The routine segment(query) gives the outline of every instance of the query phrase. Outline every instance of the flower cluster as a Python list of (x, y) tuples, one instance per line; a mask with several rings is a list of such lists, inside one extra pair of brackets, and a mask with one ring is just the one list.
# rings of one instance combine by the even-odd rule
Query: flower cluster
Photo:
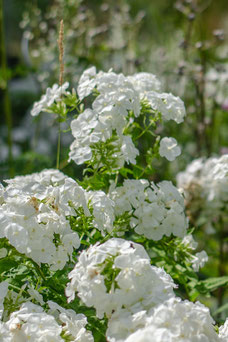
[(95, 308), (97, 316), (101, 318), (105, 315), (108, 320), (108, 328), (106, 332), (107, 342), (139, 342), (152, 341), (161, 342), (166, 341), (177, 342), (188, 341), (223, 342), (227, 333), (226, 325), (220, 329), (220, 336), (216, 332), (208, 308), (198, 302), (193, 304), (187, 300), (183, 301), (174, 294), (173, 290), (175, 286), (170, 276), (162, 269), (150, 265), (150, 259), (144, 248), (138, 244), (118, 238), (113, 238), (102, 244), (97, 244), (82, 252), (77, 263), (72, 271), (68, 275), (71, 281), (67, 284), (66, 292), (69, 302), (73, 300), (76, 293), (86, 306)]
[[(116, 167), (122, 167), (125, 162), (135, 164), (139, 151), (134, 144), (130, 133), (129, 128), (140, 114), (143, 114), (142, 106), (145, 105), (155, 114), (159, 112), (163, 120), (173, 120), (177, 123), (181, 123), (185, 115), (185, 110), (183, 102), (179, 98), (169, 94), (160, 92), (160, 83), (154, 75), (147, 73), (139, 73), (128, 77), (121, 74), (117, 74), (112, 71), (106, 72), (101, 71), (97, 73), (95, 67), (91, 67), (84, 72), (80, 78), (77, 90), (80, 101), (92, 93), (96, 96), (92, 104), (92, 108), (85, 109), (71, 124), (72, 133), (75, 139), (70, 148), (69, 160), (74, 160), (77, 164), (81, 164), (95, 157), (98, 161), (100, 166), (102, 166), (101, 155), (97, 152), (99, 143), (111, 144), (113, 150), (112, 157), (118, 160)], [(180, 150), (174, 138), (167, 138), (162, 140), (160, 150), (160, 154), (171, 161), (180, 154)]]
[(178, 174), (177, 178), (178, 186), (183, 189), (185, 196), (187, 209), (189, 210), (190, 215), (193, 219), (198, 220), (199, 211), (202, 222), (202, 217), (205, 217), (205, 223), (207, 223), (207, 228), (211, 230), (216, 222), (221, 216), (225, 220), (227, 216), (228, 208), (227, 204), (228, 202), (228, 155), (224, 155), (218, 158), (213, 157), (206, 160), (202, 159), (196, 159), (189, 165), (185, 171)]
[(91, 216), (90, 207), (92, 207), (94, 227), (103, 232), (106, 230), (111, 231), (114, 218), (112, 206), (112, 201), (101, 191), (88, 193), (73, 180), (57, 170), (45, 170), (40, 173), (24, 176), (19, 176), (5, 182), (9, 185), (5, 188), (1, 188), (0, 220), (2, 229), (0, 235), (1, 238), (6, 237), (10, 244), (16, 248), (18, 252), (25, 254), (39, 264), (44, 263), (51, 265), (52, 270), (62, 269), (71, 256), (74, 249), (78, 249), (80, 245), (80, 241), (78, 233), (72, 230), (68, 218), (72, 216), (77, 218), (77, 210), (81, 209), (86, 218)]
[[(52, 266), (52, 270), (63, 268), (69, 257), (71, 257), (73, 250), (79, 248), (80, 244), (78, 232), (71, 229), (69, 217), (80, 218), (84, 215), (92, 220), (92, 226), (100, 231), (102, 235), (113, 230), (113, 223), (115, 218), (114, 211), (114, 202), (102, 191), (86, 191), (71, 178), (66, 176), (60, 171), (50, 169), (30, 175), (24, 176), (18, 176), (13, 179), (4, 181), (9, 184), (5, 189), (1, 184), (0, 193), (0, 221), (2, 225), (1, 238), (6, 237), (12, 245), (21, 253), (25, 254), (38, 263), (47, 263)], [(77, 212), (80, 208), (83, 211)]]
[(82, 252), (75, 267), (69, 274), (71, 282), (67, 285), (66, 292), (69, 302), (75, 298), (75, 291), (86, 306), (95, 308), (98, 317), (102, 318), (105, 313), (108, 318), (115, 312), (123, 308), (130, 309), (137, 306), (138, 310), (144, 310), (173, 296), (173, 292), (174, 284), (170, 276), (162, 269), (150, 265), (150, 258), (142, 246), (133, 242), (122, 239), (112, 238), (103, 244), (91, 246), (88, 250)]
[[(19, 176), (5, 182), (9, 185), (5, 188), (4, 195), (4, 200), (0, 208), (0, 220), (2, 227), (0, 238), (6, 237), (12, 246), (14, 246), (20, 253), (25, 254), (39, 264), (44, 263), (51, 265), (53, 270), (59, 269), (63, 268), (68, 259), (72, 255), (73, 247), (77, 249), (80, 245), (79, 237), (77, 233), (72, 231), (69, 222), (66, 217), (75, 213), (74, 209), (82, 206), (89, 214), (83, 189), (77, 183), (60, 172), (56, 170), (44, 170), (43, 172), (26, 176)], [(74, 208), (70, 206), (69, 201), (73, 203)]]
[(53, 85), (52, 88), (47, 88), (46, 93), (47, 94), (42, 95), (40, 101), (34, 103), (31, 113), (32, 116), (36, 116), (40, 114), (40, 112), (47, 110), (56, 100), (56, 102), (60, 101), (62, 95), (65, 94), (67, 87), (68, 89), (69, 84), (70, 83), (66, 82), (61, 86), (59, 86), (56, 84)]
[(94, 227), (101, 231), (102, 235), (105, 235), (106, 232), (111, 233), (113, 229), (113, 224), (115, 219), (114, 210), (114, 202), (102, 191), (87, 191), (89, 192), (85, 192), (86, 198), (89, 206), (91, 207), (93, 216), (94, 217), (93, 222)]
[(6, 322), (0, 322), (0, 335), (1, 341), (9, 342), (18, 341), (36, 341), (59, 342), (67, 341), (64, 337), (67, 337), (69, 341), (93, 342), (94, 340), (90, 332), (86, 331), (85, 326), (87, 324), (87, 320), (85, 316), (81, 314), (77, 315), (73, 310), (66, 310), (60, 307), (56, 303), (51, 303), (52, 309), (55, 304), (60, 313), (56, 319), (54, 315), (46, 313), (41, 306), (29, 302), (25, 302), (19, 310), (12, 313)]
[(128, 212), (130, 216), (130, 226), (135, 229), (135, 232), (146, 237), (146, 238), (154, 240), (160, 240), (164, 235), (169, 236), (172, 234), (179, 237), (185, 237), (188, 223), (184, 213), (184, 199), (171, 182), (167, 181), (160, 182), (156, 185), (152, 182), (150, 183), (146, 180), (125, 180), (122, 187), (110, 188), (109, 196), (115, 203), (115, 214), (118, 216)]
[[(209, 342), (217, 342), (221, 341), (213, 326), (213, 320), (210, 315), (209, 309), (200, 303), (192, 303), (186, 300), (182, 302), (180, 298), (172, 298), (169, 300), (152, 309), (148, 314), (146, 324), (144, 328), (139, 329), (128, 337), (124, 342), (148, 342), (152, 341), (161, 342), (165, 341), (176, 342), (182, 342), (186, 341), (191, 342), (198, 342), (202, 341)], [(110, 340), (114, 342), (118, 340)]]

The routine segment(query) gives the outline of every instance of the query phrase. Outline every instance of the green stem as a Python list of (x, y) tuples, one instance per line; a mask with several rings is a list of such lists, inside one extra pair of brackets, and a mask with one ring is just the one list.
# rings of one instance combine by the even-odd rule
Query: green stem
[[(222, 217), (221, 218), (220, 216), (218, 225), (219, 233), (219, 262), (218, 269), (219, 277), (221, 277), (225, 275), (225, 260), (224, 245), (225, 247), (224, 240), (224, 229), (223, 225), (224, 225)], [(220, 287), (218, 290), (218, 307), (221, 307), (223, 304), (223, 299), (225, 292), (224, 287)]]
[(5, 42), (4, 31), (3, 8), (3, 0), (0, 0), (0, 66), (2, 74), (2, 82), (1, 86), (3, 94), (3, 105), (6, 124), (8, 133), (7, 132), (8, 154), (8, 160), (10, 178), (14, 176), (13, 160), (12, 149), (12, 113), (11, 106), (8, 89), (8, 85), (7, 64), (6, 53)]
[(37, 264), (36, 262), (31, 259), (29, 259), (35, 268), (37, 272), (46, 283), (46, 279), (45, 276), (40, 268)]
[(31, 259), (30, 260), (35, 268), (37, 272), (41, 277), (45, 283), (45, 285), (48, 285), (51, 289), (51, 290), (55, 292), (55, 293), (61, 301), (63, 303), (65, 303), (61, 295), (57, 289), (52, 285), (49, 282), (46, 278), (44, 274), (40, 268), (36, 263), (36, 262)]
[(142, 137), (150, 128), (154, 123), (153, 120), (139, 135), (135, 138), (132, 140), (135, 141)]

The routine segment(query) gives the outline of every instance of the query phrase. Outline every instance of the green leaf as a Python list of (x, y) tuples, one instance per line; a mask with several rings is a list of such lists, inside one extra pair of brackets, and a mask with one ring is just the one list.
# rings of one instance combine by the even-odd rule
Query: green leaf
[(218, 288), (222, 286), (227, 286), (228, 284), (228, 276), (222, 276), (224, 277), (220, 277), (210, 278), (206, 280), (198, 282), (197, 286), (196, 287), (201, 293), (205, 293), (214, 291)]
[(127, 178), (128, 174), (133, 174), (133, 171), (131, 169), (125, 168), (121, 168), (119, 172), (120, 172), (121, 175), (125, 178)]
[(224, 311), (228, 310), (228, 303), (227, 303), (223, 305), (214, 312), (213, 311), (213, 315), (216, 315)]
[(17, 262), (13, 259), (9, 257), (6, 257), (0, 260), (0, 274), (2, 274), (4, 272), (11, 270), (13, 268), (18, 266)]

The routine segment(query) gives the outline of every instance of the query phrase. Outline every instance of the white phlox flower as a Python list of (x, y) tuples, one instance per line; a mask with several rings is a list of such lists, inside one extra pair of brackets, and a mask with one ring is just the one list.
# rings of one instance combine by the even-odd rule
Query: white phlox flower
[(165, 181), (161, 182), (156, 185), (145, 180), (125, 180), (123, 186), (115, 188), (111, 187), (109, 193), (110, 198), (115, 202), (115, 213), (117, 216), (126, 213), (130, 214), (130, 226), (135, 229), (135, 232), (152, 240), (160, 240), (164, 235), (169, 236), (172, 234), (182, 238), (186, 235), (186, 231), (188, 227), (188, 221), (185, 216), (184, 211), (184, 200), (182, 196), (172, 184), (171, 182)]
[(86, 330), (85, 326), (88, 324), (87, 319), (85, 315), (81, 314), (76, 314), (76, 312), (70, 309), (65, 309), (60, 306), (56, 303), (52, 301), (48, 301), (48, 304), (50, 308), (49, 313), (54, 316), (57, 320), (61, 322), (63, 331), (66, 336), (71, 337), (73, 341), (78, 342), (92, 342), (95, 340), (94, 339), (91, 332)]
[(101, 231), (104, 236), (106, 232), (110, 232), (109, 233), (113, 230), (113, 223), (115, 218), (114, 211), (114, 202), (102, 191), (90, 191), (86, 193), (86, 197), (89, 205), (91, 203), (94, 218), (93, 223), (96, 228)]
[(140, 72), (126, 78), (133, 84), (134, 88), (139, 92), (140, 96), (140, 97), (144, 97), (144, 95), (151, 91), (159, 92), (161, 89), (161, 84), (157, 77), (154, 75), (150, 73), (144, 72)]
[(80, 100), (89, 95), (95, 87), (96, 85), (96, 69), (94, 66), (90, 68), (85, 70), (81, 76), (79, 80), (79, 82), (77, 90), (79, 97)]
[(4, 336), (4, 341), (14, 342), (35, 341), (58, 342), (62, 342), (64, 341), (61, 337), (62, 328), (56, 321), (54, 317), (45, 313), (41, 307), (30, 302), (25, 302), (18, 311), (13, 312), (10, 316), (9, 320), (3, 323), (0, 327), (0, 336)]
[(59, 101), (61, 98), (62, 94), (64, 94), (70, 83), (66, 82), (61, 86), (59, 86), (56, 84), (53, 85), (52, 88), (48, 88), (47, 87), (46, 94), (42, 95), (40, 101), (34, 103), (33, 107), (31, 111), (31, 115), (33, 116), (37, 116), (40, 112), (44, 111), (50, 107), (55, 101)]
[(172, 120), (173, 120), (178, 124), (179, 124), (184, 121), (184, 118), (186, 115), (185, 107), (183, 102), (180, 98), (173, 95), (174, 94), (166, 93), (158, 93), (154, 91), (151, 91), (146, 93), (145, 97), (153, 109), (161, 113), (162, 117), (165, 121)]
[[(160, 83), (154, 74), (146, 73), (138, 73), (131, 76), (126, 76), (122, 74), (117, 74), (110, 70), (106, 72), (101, 71), (97, 73), (94, 66), (84, 71), (80, 79), (77, 91), (81, 100), (90, 94), (95, 90), (96, 96), (92, 104), (92, 109), (87, 109), (74, 120), (71, 125), (72, 133), (75, 139), (70, 147), (69, 160), (72, 160), (79, 165), (85, 163), (93, 158), (93, 148), (95, 143), (105, 142), (113, 136), (117, 138), (117, 144), (119, 151), (113, 157), (121, 159), (117, 164), (119, 168), (123, 166), (125, 162), (135, 164), (136, 162), (136, 157), (139, 153), (132, 140), (130, 135), (125, 135), (125, 130), (129, 123), (133, 123), (135, 118), (139, 116), (141, 112), (141, 101), (146, 101), (153, 111), (161, 113), (164, 120), (173, 120), (178, 124), (182, 122), (186, 114), (183, 102), (180, 98), (171, 94), (161, 93)], [(180, 148), (177, 146), (173, 147), (169, 154), (168, 160), (174, 160), (176, 156), (180, 154)]]
[(139, 302), (140, 310), (145, 310), (165, 300), (174, 296), (173, 289), (175, 286), (170, 276), (162, 269), (150, 265), (150, 259), (143, 247), (138, 244), (118, 238), (113, 238), (100, 245), (97, 244), (82, 252), (75, 267), (69, 274), (70, 281), (67, 286), (66, 293), (69, 302), (75, 298), (75, 292), (85, 305), (89, 307), (93, 306), (96, 310), (98, 318), (102, 318), (106, 314), (109, 318), (114, 312), (123, 308), (130, 309)]
[(136, 163), (136, 158), (139, 154), (139, 150), (137, 149), (136, 149), (130, 136), (123, 136), (123, 140), (121, 150), (122, 153), (124, 158), (128, 164), (130, 163), (135, 165)]
[(147, 310), (142, 310), (136, 305), (130, 309), (122, 309), (117, 311), (112, 315), (108, 321), (108, 327), (106, 331), (106, 337), (109, 342), (124, 342), (128, 336), (136, 331), (145, 327), (148, 319)]
[(202, 268), (208, 260), (208, 256), (206, 252), (206, 250), (205, 252), (204, 250), (200, 252), (195, 254), (193, 257), (192, 264), (194, 271), (198, 272), (200, 267), (201, 268)]
[(166, 341), (173, 342), (217, 342), (221, 341), (215, 330), (212, 317), (210, 316), (209, 309), (200, 303), (193, 303), (186, 300), (182, 302), (180, 298), (173, 298), (161, 304), (154, 308), (148, 313), (148, 317), (146, 325), (144, 328), (138, 330), (127, 338), (124, 342), (162, 342)]
[(18, 176), (14, 179), (5, 181), (9, 184), (4, 190), (3, 196), (4, 201), (0, 207), (0, 221), (1, 225), (0, 238), (7, 238), (10, 244), (16, 248), (20, 253), (25, 254), (39, 264), (47, 262), (53, 271), (63, 268), (72, 256), (73, 251), (80, 247), (80, 239), (77, 231), (73, 231), (70, 224), (69, 217), (80, 218), (82, 212), (87, 218), (92, 216), (91, 220), (94, 228), (98, 230), (104, 235), (112, 232), (115, 218), (114, 207), (114, 203), (103, 191), (86, 191), (73, 180), (56, 170), (45, 170), (40, 173), (26, 176)]
[(80, 241), (77, 232), (72, 231), (67, 217), (72, 215), (76, 216), (76, 210), (82, 208), (86, 216), (90, 215), (84, 190), (72, 179), (67, 177), (57, 170), (45, 170), (40, 173), (26, 176), (18, 176), (14, 179), (5, 181), (9, 184), (5, 189), (4, 194), (4, 202), (0, 206), (1, 238), (5, 237), (20, 253), (25, 254), (39, 264), (46, 263), (50, 265), (53, 270), (62, 269), (71, 256), (74, 249), (80, 248)]

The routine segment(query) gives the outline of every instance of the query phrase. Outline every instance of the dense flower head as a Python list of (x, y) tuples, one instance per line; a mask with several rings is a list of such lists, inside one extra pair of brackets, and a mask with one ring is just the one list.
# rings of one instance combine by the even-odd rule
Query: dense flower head
[[(71, 122), (72, 133), (75, 139), (70, 148), (69, 159), (74, 160), (77, 164), (81, 164), (92, 159), (95, 155), (96, 145), (102, 142), (109, 143), (111, 138), (115, 137), (115, 142), (110, 141), (115, 149), (113, 157), (120, 160), (117, 163), (118, 167), (122, 167), (125, 162), (135, 164), (136, 158), (139, 153), (130, 135), (126, 133), (126, 128), (130, 126), (141, 113), (142, 109), (142, 102), (147, 104), (154, 113), (161, 113), (162, 118), (166, 121), (173, 120), (180, 124), (186, 115), (184, 105), (180, 98), (173, 96), (172, 94), (160, 93), (160, 83), (154, 74), (146, 73), (138, 73), (131, 76), (125, 76), (122, 74), (117, 74), (110, 70), (107, 72), (96, 72), (95, 66), (84, 71), (79, 81), (77, 90), (80, 101), (91, 94), (96, 95), (91, 108), (85, 109), (76, 119)], [(177, 145), (173, 154), (175, 157), (180, 154), (180, 148)], [(98, 165), (102, 166), (102, 162)]]
[(114, 213), (112, 207), (112, 202), (102, 191), (88, 193), (72, 179), (66, 176), (62, 172), (55, 170), (45, 170), (40, 173), (36, 173), (28, 176), (18, 176), (10, 180), (5, 180), (8, 184), (3, 193), (3, 200), (0, 206), (1, 238), (6, 237), (12, 246), (14, 246), (20, 253), (25, 254), (39, 264), (46, 263), (50, 265), (53, 270), (62, 269), (71, 256), (74, 249), (78, 249), (80, 245), (79, 236), (77, 232), (72, 230), (68, 218), (69, 216), (77, 217), (77, 209), (81, 209), (85, 216), (90, 217), (91, 213), (89, 209), (92, 205), (94, 216), (94, 227), (103, 232), (112, 230), (112, 225), (114, 218)]
[(153, 91), (160, 92), (161, 88), (161, 83), (156, 76), (150, 73), (144, 72), (140, 72), (126, 78), (133, 84), (134, 88), (139, 92), (141, 98), (143, 98), (145, 94), (147, 94), (148, 91)]
[(170, 276), (162, 269), (150, 265), (150, 258), (142, 246), (132, 242), (117, 238), (113, 238), (100, 245), (97, 244), (82, 252), (75, 267), (69, 274), (70, 283), (68, 283), (66, 290), (68, 301), (72, 301), (75, 297), (76, 292), (79, 297), (85, 305), (89, 307), (93, 306), (96, 309), (97, 315), (101, 319), (105, 313), (109, 318), (114, 312), (124, 308), (131, 308), (136, 304), (143, 310), (151, 307), (175, 295), (173, 291), (174, 284)]
[(219, 342), (220, 339), (213, 326), (213, 320), (210, 315), (209, 309), (200, 303), (193, 303), (186, 300), (182, 302), (180, 298), (172, 298), (152, 309), (148, 314), (148, 318), (145, 327), (138, 330), (127, 338), (124, 342), (193, 342)]
[(110, 232), (113, 230), (113, 223), (115, 218), (114, 213), (114, 202), (109, 198), (107, 196), (103, 191), (89, 191), (84, 194), (86, 194), (86, 198), (89, 204), (91, 205), (94, 219), (93, 220), (93, 224), (97, 229), (101, 231), (104, 236), (105, 232)]
[(111, 187), (109, 193), (110, 198), (115, 202), (115, 212), (117, 216), (127, 212), (131, 215), (130, 220), (130, 226), (135, 229), (135, 232), (146, 237), (146, 238), (154, 240), (160, 240), (164, 235), (169, 236), (172, 234), (179, 237), (185, 237), (188, 223), (184, 213), (184, 199), (177, 189), (171, 182), (167, 181), (160, 182), (156, 185), (145, 180), (125, 180), (122, 186), (115, 188)]
[(186, 203), (190, 213), (194, 217), (200, 210), (201, 216), (205, 216), (208, 226), (213, 224), (221, 214), (225, 220), (228, 210), (227, 202), (228, 204), (228, 155), (224, 155), (220, 157), (213, 157), (206, 160), (202, 159), (202, 158), (194, 160), (187, 168), (184, 172), (179, 173), (177, 177), (178, 186), (183, 189), (185, 195)]
[(174, 120), (178, 124), (184, 121), (184, 118), (186, 114), (185, 107), (183, 101), (178, 97), (177, 97), (170, 93), (158, 93), (153, 91), (149, 91), (151, 92), (146, 93), (145, 97), (151, 106), (152, 108), (156, 110), (162, 114), (162, 118), (166, 121), (170, 120)]
[(41, 306), (28, 302), (22, 304), (22, 305), (18, 311), (14, 311), (6, 322), (0, 322), (0, 340), (7, 342), (31, 341), (50, 342), (62, 342), (66, 340), (61, 335), (67, 336), (69, 341), (93, 342), (93, 338), (90, 332), (86, 331), (85, 326), (87, 323), (87, 318), (83, 315), (77, 315), (73, 310), (66, 310), (54, 303), (52, 303), (52, 307), (56, 306), (56, 309), (61, 313), (56, 316), (46, 313)]
[(30, 302), (25, 302), (18, 311), (13, 312), (7, 322), (1, 324), (0, 336), (2, 335), (4, 341), (10, 342), (17, 341), (26, 341), (30, 340), (35, 341), (60, 342), (64, 341), (60, 336), (62, 329), (60, 325), (56, 322), (54, 317), (45, 313), (41, 307)]
[(106, 333), (107, 341), (112, 342), (124, 342), (128, 336), (132, 334), (138, 330), (143, 328), (146, 326), (148, 319), (148, 315), (146, 310), (142, 310), (138, 305), (136, 305), (129, 309), (121, 309), (112, 314), (108, 322), (108, 327)]

